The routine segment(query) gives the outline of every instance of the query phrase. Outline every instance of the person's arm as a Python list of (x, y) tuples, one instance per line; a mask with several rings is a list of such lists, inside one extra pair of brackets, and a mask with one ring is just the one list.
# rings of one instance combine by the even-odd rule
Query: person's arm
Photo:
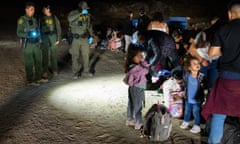
[(54, 15), (55, 20), (56, 24), (55, 22), (57, 34), (57, 38), (58, 44), (60, 42), (61, 38), (62, 31), (61, 26), (59, 19), (55, 16)]
[(223, 46), (221, 39), (221, 31), (217, 31), (214, 35), (214, 38), (212, 44), (211, 42), (211, 46), (208, 51), (208, 54), (210, 58), (217, 56), (221, 56), (222, 55), (221, 48), (222, 44)]
[(75, 11), (70, 12), (67, 18), (69, 23), (70, 23), (78, 19), (81, 13), (77, 10), (73, 10)]
[(25, 26), (24, 20), (21, 16), (21, 18), (19, 18), (17, 24), (17, 28), (16, 33), (19, 38), (27, 38), (27, 33), (25, 29), (26, 29)]
[(208, 54), (210, 58), (217, 56), (221, 56), (222, 55), (221, 51), (221, 47), (219, 46), (211, 46), (208, 51)]
[(87, 28), (89, 33), (91, 37), (94, 37), (94, 33), (91, 21), (91, 16), (89, 14), (88, 23), (88, 27)]
[[(194, 45), (194, 41), (190, 46), (189, 51), (188, 49), (188, 53), (189, 53), (193, 56), (197, 58), (203, 66), (208, 66), (209, 63), (208, 60), (203, 57), (199, 54), (195, 44)], [(202, 49), (204, 48), (199, 48)]]

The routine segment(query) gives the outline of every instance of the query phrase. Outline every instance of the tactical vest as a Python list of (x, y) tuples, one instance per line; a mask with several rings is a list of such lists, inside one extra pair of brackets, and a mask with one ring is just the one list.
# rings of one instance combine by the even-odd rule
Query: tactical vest
[(23, 24), (25, 25), (24, 33), (25, 31), (27, 35), (27, 38), (34, 39), (39, 38), (40, 34), (39, 36), (38, 25), (37, 20), (34, 18), (29, 18), (25, 16), (22, 16), (21, 19), (23, 20)]
[(44, 16), (41, 20), (41, 33), (44, 34), (56, 34), (56, 23), (55, 16)]
[(90, 18), (90, 16), (88, 15), (83, 14), (85, 15), (81, 15), (75, 20), (70, 23), (71, 32), (74, 33), (82, 34), (86, 33), (89, 26)]

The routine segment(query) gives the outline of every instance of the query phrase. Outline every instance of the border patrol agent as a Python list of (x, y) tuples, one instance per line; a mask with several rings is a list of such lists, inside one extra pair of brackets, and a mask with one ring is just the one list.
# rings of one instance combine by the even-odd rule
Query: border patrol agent
[(57, 76), (58, 74), (57, 52), (58, 47), (60, 43), (61, 37), (61, 27), (59, 19), (54, 15), (52, 14), (50, 4), (49, 6), (48, 4), (43, 6), (43, 11), (42, 11), (44, 15), (41, 19), (40, 27), (42, 43), (43, 64), (43, 76), (44, 78), (48, 78), (48, 74), (49, 56), (49, 51), (50, 53), (50, 59), (51, 69), (53, 73), (54, 76)]
[[(73, 39), (71, 46), (72, 59), (72, 63), (73, 79), (77, 79), (82, 75), (85, 76), (91, 76), (94, 74), (90, 73), (89, 59), (90, 47), (88, 41), (91, 36), (93, 36), (93, 32), (92, 25), (90, 21), (90, 14), (88, 14), (88, 10), (89, 8), (86, 2), (84, 1), (80, 1), (78, 5), (79, 9), (74, 10), (70, 12), (68, 16), (68, 20)], [(81, 74), (80, 73), (81, 64), (80, 61), (83, 63), (83, 73)]]
[(40, 82), (41, 83), (46, 82), (45, 80), (41, 79), (42, 69), (42, 54), (39, 46), (40, 38), (39, 30), (37, 21), (35, 17), (34, 16), (35, 11), (35, 7), (34, 3), (28, 1), (25, 5), (25, 15), (20, 17), (18, 20), (17, 25), (17, 32), (16, 30), (17, 35), (20, 39), (21, 44), (24, 57), (25, 69), (26, 73), (26, 77), (28, 84), (28, 86), (38, 86)]

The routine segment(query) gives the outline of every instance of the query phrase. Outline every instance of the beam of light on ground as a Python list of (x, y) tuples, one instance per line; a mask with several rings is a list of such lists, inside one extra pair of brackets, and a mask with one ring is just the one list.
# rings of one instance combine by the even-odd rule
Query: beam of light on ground
[(125, 111), (127, 104), (128, 95), (127, 94), (127, 85), (124, 84), (122, 80), (124, 75), (113, 75), (101, 77), (97, 77), (81, 79), (66, 84), (59, 87), (54, 88), (54, 89), (49, 95), (49, 99), (50, 103), (56, 107), (56, 108), (61, 109), (69, 113), (76, 113), (74, 114), (84, 113), (88, 115), (94, 114), (95, 109), (100, 109), (101, 113), (110, 113), (114, 111), (112, 110), (118, 108), (116, 109), (125, 108), (119, 111)]

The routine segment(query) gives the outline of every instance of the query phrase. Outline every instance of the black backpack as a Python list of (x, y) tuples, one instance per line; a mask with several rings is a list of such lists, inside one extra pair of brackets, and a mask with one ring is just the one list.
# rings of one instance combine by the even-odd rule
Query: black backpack
[(232, 117), (228, 116), (225, 121), (224, 127), (224, 131), (222, 139), (222, 144), (240, 144), (240, 118), (236, 117)]
[(154, 142), (158, 141), (160, 142), (168, 140), (170, 136), (170, 134), (172, 130), (172, 124), (171, 119), (166, 107), (162, 105), (158, 104), (154, 104), (148, 111), (145, 116), (144, 119), (144, 123), (142, 133), (143, 137), (146, 137), (150, 139), (150, 141), (154, 141)]

